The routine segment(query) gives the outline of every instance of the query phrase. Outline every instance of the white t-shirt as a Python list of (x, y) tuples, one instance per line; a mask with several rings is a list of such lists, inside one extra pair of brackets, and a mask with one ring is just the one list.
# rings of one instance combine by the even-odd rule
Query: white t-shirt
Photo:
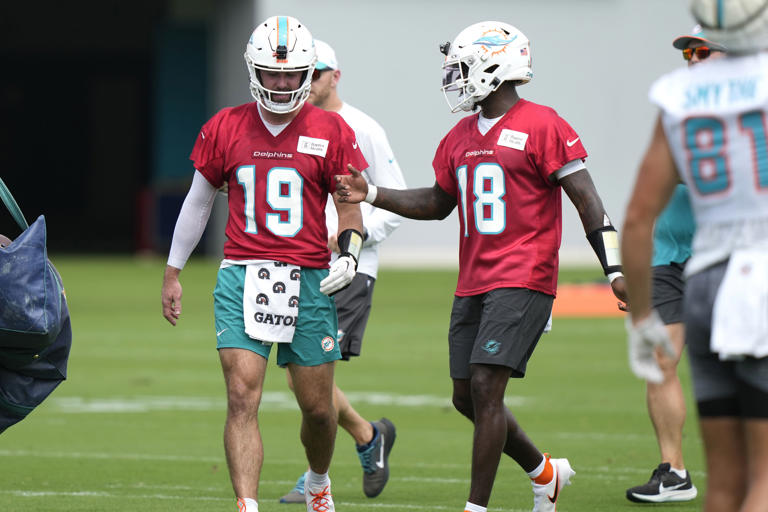
[[(351, 105), (344, 103), (338, 112), (349, 126), (354, 130), (360, 149), (369, 165), (368, 169), (362, 173), (367, 181), (377, 186), (396, 189), (405, 189), (406, 185), (403, 175), (396, 161), (384, 130), (374, 119)], [(378, 245), (390, 235), (402, 222), (402, 217), (386, 210), (375, 207), (368, 203), (362, 202), (360, 206), (363, 218), (363, 225), (368, 234), (360, 254), (357, 271), (376, 278), (379, 263)], [(338, 233), (338, 217), (333, 201), (330, 196), (326, 208), (326, 221), (329, 234)], [(337, 253), (332, 253), (332, 261), (339, 257)]]
[(654, 83), (649, 94), (650, 100), (662, 109), (662, 122), (677, 169), (688, 188), (697, 227), (693, 242), (693, 254), (686, 266), (686, 274), (691, 275), (728, 258), (733, 251), (742, 248), (768, 248), (768, 140), (766, 130), (768, 123), (768, 55), (762, 54), (709, 60), (689, 68), (682, 68), (663, 76)]

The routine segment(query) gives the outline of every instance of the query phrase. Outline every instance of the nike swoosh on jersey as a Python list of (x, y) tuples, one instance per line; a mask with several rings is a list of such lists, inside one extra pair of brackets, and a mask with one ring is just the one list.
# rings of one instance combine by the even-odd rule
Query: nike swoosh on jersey
[(226, 328), (219, 331), (216, 333), (217, 337), (224, 333), (224, 332), (229, 329), (227, 328)]
[(557, 475), (556, 473), (555, 489), (553, 495), (554, 496), (548, 496), (548, 498), (552, 504), (556, 503), (559, 492), (559, 471)]
[(380, 452), (378, 461), (376, 461), (376, 466), (383, 470), (384, 466), (384, 452), (385, 438), (383, 434), (380, 434), (381, 436)]
[(568, 147), (572, 147), (579, 139), (581, 137), (577, 137), (577, 138), (571, 141), (572, 140), (567, 140), (566, 143)]

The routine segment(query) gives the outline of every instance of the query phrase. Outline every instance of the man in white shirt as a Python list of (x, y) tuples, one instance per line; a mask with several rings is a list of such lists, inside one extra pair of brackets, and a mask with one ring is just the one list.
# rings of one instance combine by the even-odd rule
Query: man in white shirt
[[(318, 107), (338, 113), (354, 131), (361, 150), (370, 166), (363, 174), (369, 183), (390, 188), (406, 189), (405, 180), (395, 159), (384, 130), (374, 119), (340, 99), (336, 88), (341, 74), (334, 50), (326, 42), (315, 39), (318, 60), (312, 79), (311, 91), (308, 101)], [(344, 361), (360, 355), (363, 336), (371, 308), (373, 292), (378, 270), (378, 247), (401, 223), (402, 217), (366, 203), (361, 205), (364, 228), (364, 242), (361, 250), (356, 274), (350, 286), (335, 295), (338, 318), (338, 341)], [(395, 440), (396, 430), (391, 421), (385, 418), (372, 422), (365, 420), (351, 405), (342, 391), (335, 385), (334, 400), (338, 414), (338, 424), (354, 438), (363, 470), (363, 487), (365, 495), (373, 499), (381, 493), (389, 477), (388, 456)], [(330, 196), (325, 212), (329, 237), (328, 245), (332, 252), (332, 262), (339, 256), (339, 248), (337, 238), (338, 218)], [(293, 490), (280, 499), (280, 503), (304, 503), (304, 475), (302, 475)]]

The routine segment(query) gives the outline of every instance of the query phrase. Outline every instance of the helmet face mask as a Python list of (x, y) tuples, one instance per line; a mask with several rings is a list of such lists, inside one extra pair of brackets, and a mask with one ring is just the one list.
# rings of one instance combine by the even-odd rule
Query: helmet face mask
[[(316, 54), (313, 39), (309, 30), (296, 19), (288, 16), (276, 16), (267, 19), (254, 30), (248, 42), (244, 56), (249, 74), (251, 94), (262, 107), (271, 112), (281, 114), (292, 112), (300, 108), (309, 96), (312, 76), (316, 61)], [(298, 88), (289, 90), (278, 90), (265, 86), (263, 74), (272, 72), (301, 72)]]
[[(441, 50), (446, 56), (443, 66), (443, 83), (441, 89), (452, 112), (475, 110), (477, 104), (498, 88), (504, 81), (512, 81), (518, 84), (528, 83), (532, 77), (529, 42), (523, 33), (509, 24), (491, 21), (478, 23), (464, 29), (452, 42), (441, 46)], [(452, 101), (454, 93), (457, 97)]]

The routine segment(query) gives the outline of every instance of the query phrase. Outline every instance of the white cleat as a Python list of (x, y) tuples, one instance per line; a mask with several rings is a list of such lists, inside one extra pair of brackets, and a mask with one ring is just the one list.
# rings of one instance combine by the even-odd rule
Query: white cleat
[(554, 512), (563, 487), (572, 484), (570, 480), (575, 474), (570, 465), (568, 459), (551, 459), (548, 454), (544, 454), (547, 460), (552, 464), (553, 470), (553, 478), (548, 484), (537, 484), (532, 479), (532, 484), (534, 495), (534, 503), (533, 512)]
[(335, 508), (332, 496), (330, 483), (326, 486), (322, 488), (309, 488), (308, 481), (305, 485), (305, 499), (307, 507), (307, 512), (335, 512)]

